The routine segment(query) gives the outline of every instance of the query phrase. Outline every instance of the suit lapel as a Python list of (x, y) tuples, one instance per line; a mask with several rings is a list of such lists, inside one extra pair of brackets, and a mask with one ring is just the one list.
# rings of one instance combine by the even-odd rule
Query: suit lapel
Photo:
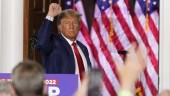
[(71, 46), (69, 44), (62, 35), (59, 35), (59, 36), (62, 40), (62, 42), (64, 46), (67, 50), (69, 54), (70, 60), (73, 67), (75, 67), (75, 63), (74, 56)]
[(88, 51), (82, 44), (83, 43), (80, 43), (77, 39), (77, 43), (81, 49), (86, 59), (88, 66), (92, 67), (91, 66), (91, 63), (89, 58)]
[(81, 49), (83, 53), (85, 56), (86, 60), (88, 60), (87, 56), (88, 58), (88, 55), (85, 49), (79, 41), (77, 41), (77, 43)]
[[(77, 43), (83, 52), (83, 54), (86, 55), (85, 48), (81, 45), (79, 41), (77, 39)], [(86, 57), (87, 56), (85, 56), (85, 57)]]

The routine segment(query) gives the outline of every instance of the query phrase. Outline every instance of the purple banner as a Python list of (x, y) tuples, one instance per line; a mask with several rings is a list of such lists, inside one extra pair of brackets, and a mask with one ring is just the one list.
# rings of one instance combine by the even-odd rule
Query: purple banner
[[(46, 92), (47, 92), (49, 96), (73, 96), (73, 95), (77, 89), (78, 87), (78, 75), (72, 74), (45, 74), (45, 78), (44, 82), (46, 85)], [(0, 75), (0, 79), (1, 83), (3, 81), (12, 81), (11, 78), (11, 74), (5, 73), (1, 73)]]

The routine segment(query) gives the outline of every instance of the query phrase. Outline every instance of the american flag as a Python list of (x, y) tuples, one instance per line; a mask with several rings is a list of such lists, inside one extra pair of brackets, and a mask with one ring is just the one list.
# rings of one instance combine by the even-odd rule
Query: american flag
[[(148, 51), (147, 67), (146, 69), (143, 73), (143, 75), (141, 79), (144, 90), (146, 96), (156, 96), (158, 92), (158, 58), (159, 40), (159, 33), (158, 28), (159, 16), (158, 12), (159, 4), (158, 0), (136, 0), (134, 11), (133, 17), (132, 15), (134, 25), (136, 30), (137, 35), (138, 33), (138, 38), (142, 39), (141, 40), (142, 49), (146, 49), (147, 47)], [(146, 14), (148, 14), (148, 21), (149, 19), (148, 25), (148, 29), (147, 33), (145, 30), (146, 20)], [(148, 3), (148, 7), (146, 7), (146, 3)]]
[[(131, 42), (137, 42), (135, 31), (131, 27), (132, 22), (129, 21), (131, 17), (130, 16), (128, 9), (124, 1), (125, 0), (111, 0), (113, 1), (107, 0), (97, 0), (96, 5), (95, 11), (95, 15), (92, 29), (91, 36), (99, 54), (98, 56), (100, 57), (101, 66), (106, 74), (106, 78), (109, 78), (103, 80), (104, 85), (103, 92), (103, 96), (117, 96), (117, 94), (120, 89), (120, 85), (115, 67), (116, 65), (116, 61), (119, 60), (119, 64), (123, 64), (123, 60), (119, 54), (118, 55), (118, 51), (124, 50), (126, 51), (130, 46), (131, 48)], [(110, 26), (111, 23), (113, 23), (114, 35), (111, 39), (112, 39), (112, 42), (109, 42), (110, 34), (111, 27)]]
[[(117, 94), (120, 89), (120, 85), (115, 67), (116, 65), (116, 61), (120, 62), (119, 63), (119, 64), (123, 64), (123, 59), (121, 55), (120, 56), (119, 51), (126, 51), (130, 46), (131, 48), (131, 42), (136, 42), (141, 45), (141, 49), (145, 50), (149, 48), (147, 63), (147, 68), (141, 75), (139, 81), (141, 84), (142, 89), (144, 89), (143, 94), (145, 96), (156, 96), (156, 95), (158, 91), (158, 41), (159, 37), (158, 30), (158, 11), (150, 11), (156, 9), (152, 8), (155, 4), (156, 7), (155, 2), (151, 4), (154, 0), (149, 1), (149, 26), (149, 30), (148, 32), (144, 32), (145, 20), (145, 13), (147, 13), (142, 10), (146, 10), (146, 6), (144, 9), (145, 4), (145, 0), (137, 0), (135, 6), (135, 13), (132, 18), (127, 7), (128, 5), (127, 0), (96, 0), (96, 4), (95, 8), (94, 19), (91, 32), (89, 32), (87, 25), (86, 18), (81, 0), (65, 0), (65, 8), (72, 8), (73, 4), (73, 1), (75, 1), (74, 5), (77, 11), (81, 13), (82, 15), (82, 22), (79, 35), (78, 36), (78, 40), (80, 40), (83, 44), (87, 46), (92, 64), (92, 67), (99, 67), (103, 72), (104, 76), (102, 84), (103, 85), (102, 90), (102, 95), (105, 96), (117, 96)], [(113, 37), (110, 38), (111, 23), (113, 23), (113, 29), (114, 29), (113, 33)], [(142, 1), (144, 3), (142, 3), (138, 1)], [(111, 38), (112, 42), (109, 42)], [(141, 3), (141, 8), (139, 3)], [(152, 15), (154, 12), (154, 16)], [(138, 2), (138, 7), (137, 5)]]

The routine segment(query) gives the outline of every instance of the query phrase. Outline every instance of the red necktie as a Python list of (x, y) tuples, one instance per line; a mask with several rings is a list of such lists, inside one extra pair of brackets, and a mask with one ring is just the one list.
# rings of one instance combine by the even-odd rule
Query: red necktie
[(74, 51), (74, 52), (76, 56), (79, 70), (80, 79), (82, 80), (83, 74), (84, 70), (85, 72), (83, 61), (81, 56), (79, 52), (75, 42), (72, 43), (72, 44)]

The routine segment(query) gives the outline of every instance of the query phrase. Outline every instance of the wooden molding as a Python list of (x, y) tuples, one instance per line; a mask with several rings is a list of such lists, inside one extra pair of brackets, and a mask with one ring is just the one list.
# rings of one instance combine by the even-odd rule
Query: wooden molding
[(23, 49), (23, 59), (28, 59), (29, 52), (28, 47), (29, 49), (28, 45), (29, 47), (29, 0), (24, 0), (24, 37), (23, 35), (24, 39), (23, 37), (24, 42), (23, 46), (24, 44)]

